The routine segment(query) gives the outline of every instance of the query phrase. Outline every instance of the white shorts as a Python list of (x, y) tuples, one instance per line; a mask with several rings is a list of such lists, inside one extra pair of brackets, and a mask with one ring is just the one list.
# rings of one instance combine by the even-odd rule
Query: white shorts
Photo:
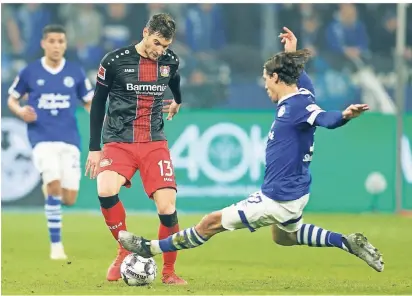
[(276, 225), (287, 232), (294, 232), (300, 229), (303, 221), (302, 216), (303, 210), (309, 199), (309, 194), (306, 195), (296, 200), (282, 202), (273, 200), (266, 196), (260, 191), (259, 191), (252, 194), (246, 199), (223, 209), (222, 212), (222, 226), (228, 230), (233, 230), (247, 227), (250, 231), (254, 231), (258, 228), (275, 224)]
[(80, 159), (80, 151), (76, 146), (62, 142), (39, 142), (33, 149), (33, 161), (36, 168), (41, 173), (44, 185), (59, 179), (61, 183), (62, 188), (72, 190), (78, 190), (81, 176)]

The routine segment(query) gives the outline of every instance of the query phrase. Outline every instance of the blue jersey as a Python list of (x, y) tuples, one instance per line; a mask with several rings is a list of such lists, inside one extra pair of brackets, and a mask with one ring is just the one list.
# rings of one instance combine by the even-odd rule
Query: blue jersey
[(59, 68), (55, 69), (48, 67), (45, 63), (45, 57), (30, 64), (19, 73), (9, 90), (9, 94), (18, 99), (28, 93), (28, 105), (34, 108), (37, 115), (37, 120), (32, 123), (28, 123), (28, 135), (30, 143), (33, 147), (40, 142), (63, 142), (80, 147), (80, 137), (75, 116), (76, 107), (79, 102), (90, 102), (93, 96), (93, 89), (91, 83), (86, 77), (84, 71), (77, 65), (63, 60)]
[(277, 201), (286, 201), (298, 199), (303, 196), (309, 193), (311, 182), (311, 176), (309, 167), (314, 149), (314, 137), (315, 129), (314, 122), (318, 114), (323, 111), (315, 104), (314, 90), (311, 82), (307, 75), (303, 73), (298, 82), (299, 92), (287, 96), (280, 99), (277, 106), (277, 111), (268, 137), (266, 151), (266, 164), (264, 182), (261, 188), (263, 194)]

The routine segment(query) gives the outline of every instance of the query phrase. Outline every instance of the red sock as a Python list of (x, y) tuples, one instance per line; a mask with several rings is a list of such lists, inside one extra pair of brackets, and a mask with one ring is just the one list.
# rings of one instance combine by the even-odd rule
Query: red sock
[[(166, 252), (168, 253), (163, 253), (163, 259), (164, 265), (163, 269), (162, 274), (167, 274), (174, 273), (174, 267), (176, 260), (177, 256), (177, 252)], [(159, 240), (167, 238), (168, 236), (173, 234), (179, 231), (179, 224), (176, 224), (176, 225), (169, 228), (165, 226), (162, 224), (160, 224), (159, 229), (158, 236)]]
[(126, 215), (125, 210), (121, 201), (120, 200), (117, 204), (112, 207), (107, 209), (101, 207), (101, 211), (104, 216), (105, 220), (106, 223), (113, 236), (116, 240), (116, 242), (118, 238), (118, 234), (120, 230), (126, 230), (126, 225), (125, 221)]

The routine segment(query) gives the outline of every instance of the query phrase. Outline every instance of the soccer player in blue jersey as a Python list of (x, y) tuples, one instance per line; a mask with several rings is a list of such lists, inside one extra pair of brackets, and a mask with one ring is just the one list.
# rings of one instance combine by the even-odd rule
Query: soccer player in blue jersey
[[(75, 116), (75, 112), (79, 101), (89, 112), (94, 90), (81, 67), (65, 60), (64, 55), (67, 45), (65, 28), (59, 25), (49, 25), (44, 28), (41, 45), (44, 50), (44, 57), (31, 63), (19, 73), (9, 90), (8, 106), (13, 113), (27, 123), (28, 137), (33, 149), (33, 161), (42, 176), (43, 183), (46, 187), (45, 210), (51, 243), (50, 259), (67, 259), (61, 239), (62, 216), (61, 203), (68, 205), (73, 205), (77, 198), (81, 174), (80, 163), (80, 137)], [(26, 95), (28, 96), (27, 105), (21, 106), (20, 101)]]
[(368, 242), (365, 236), (359, 233), (345, 235), (327, 230), (311, 224), (302, 224), (302, 213), (309, 199), (311, 176), (309, 168), (314, 150), (314, 134), (317, 126), (333, 129), (342, 126), (368, 109), (367, 105), (352, 105), (343, 111), (324, 111), (315, 102), (314, 89), (310, 79), (303, 70), (310, 54), (307, 50), (296, 51), (297, 39), (290, 30), (284, 27), (285, 33), (280, 35), (285, 46), (285, 52), (274, 55), (264, 64), (263, 77), (268, 95), (277, 106), (275, 117), (268, 136), (266, 151), (266, 166), (263, 184), (260, 191), (253, 193), (246, 199), (223, 209), (206, 215), (196, 226), (183, 230), (162, 240), (148, 240), (125, 231), (119, 232), (119, 241), (128, 250), (144, 257), (150, 257), (162, 253), (197, 247), (203, 244), (216, 234), (228, 230), (248, 228), (252, 232), (258, 228), (271, 225), (274, 243), (284, 246), (303, 245), (315, 247), (335, 247), (357, 256), (378, 272), (382, 271), (384, 266), (380, 252)]

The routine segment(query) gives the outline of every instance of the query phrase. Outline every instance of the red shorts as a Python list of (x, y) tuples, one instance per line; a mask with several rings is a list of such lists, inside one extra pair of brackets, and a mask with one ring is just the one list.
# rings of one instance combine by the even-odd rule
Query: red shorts
[(106, 170), (114, 171), (126, 178), (125, 187), (131, 187), (131, 179), (138, 169), (139, 170), (142, 182), (146, 193), (150, 198), (158, 189), (165, 188), (172, 188), (176, 190), (176, 184), (174, 172), (167, 141), (152, 141), (154, 142), (134, 143), (125, 143), (115, 142), (103, 144), (103, 156), (99, 166), (99, 173)]

